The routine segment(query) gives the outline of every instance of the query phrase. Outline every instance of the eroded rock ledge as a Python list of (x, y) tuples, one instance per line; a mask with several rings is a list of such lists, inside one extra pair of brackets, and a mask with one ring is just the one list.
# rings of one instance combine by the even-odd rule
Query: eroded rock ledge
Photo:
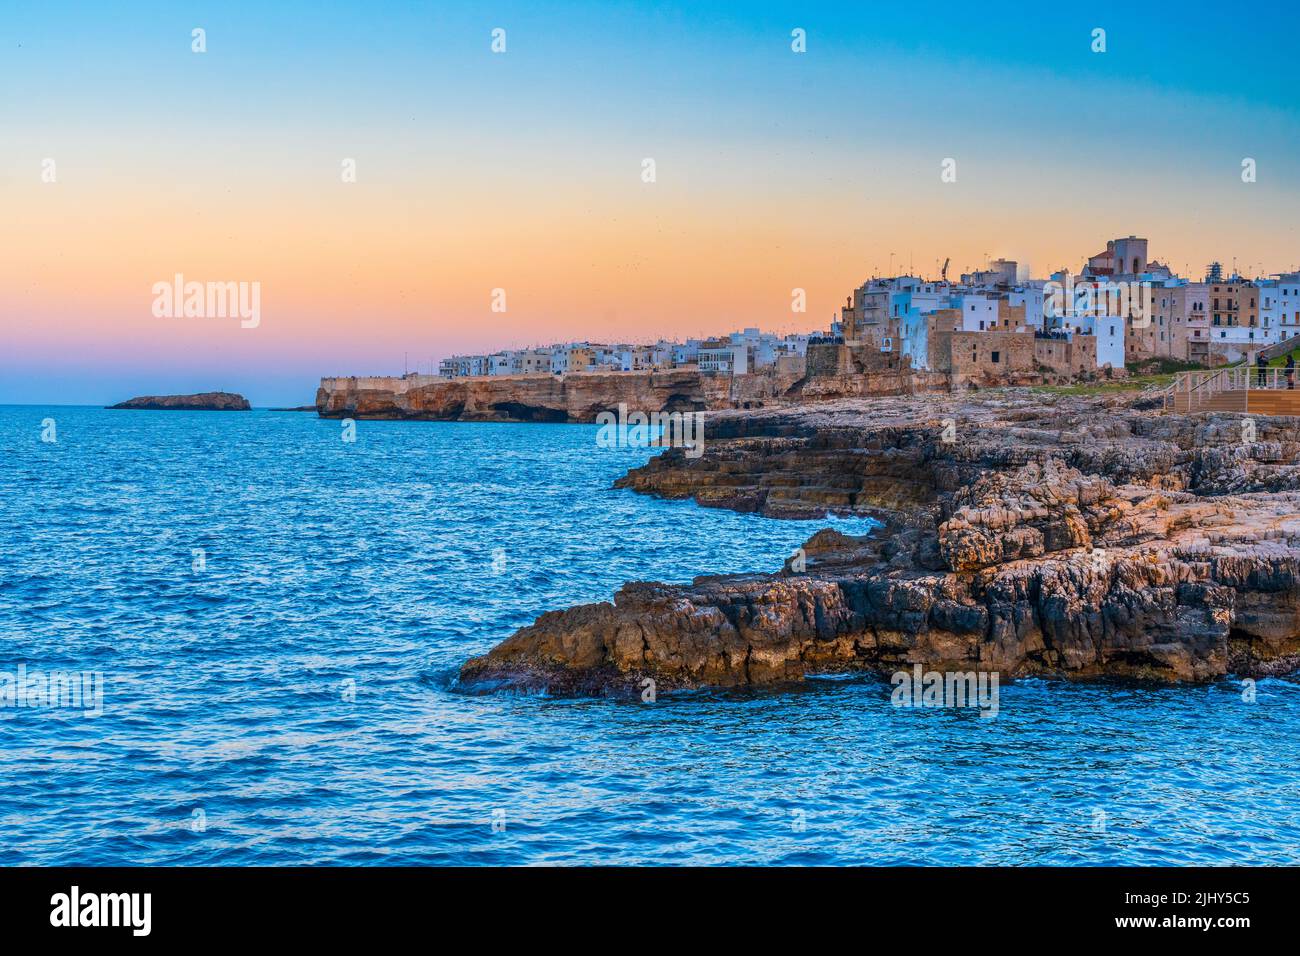
[(689, 585), (629, 583), (609, 602), (548, 613), (461, 670), (462, 683), (476, 687), (546, 688), (556, 694), (591, 694), (635, 689), (648, 676), (662, 689), (772, 684), (824, 672), (890, 672), (919, 663), (936, 670), (990, 670), (1004, 675), (1204, 681), (1223, 676), (1289, 673), (1300, 660), (1300, 419), (1255, 418), (1252, 442), (1239, 416), (1163, 416), (1136, 403), (1010, 391), (968, 399), (936, 396), (710, 416), (705, 455), (693, 460), (672, 448), (617, 483), (641, 492), (780, 517), (851, 513), (881, 516), (886, 525), (870, 538), (852, 538), (824, 529), (806, 543), (806, 569), (763, 575), (698, 578)]

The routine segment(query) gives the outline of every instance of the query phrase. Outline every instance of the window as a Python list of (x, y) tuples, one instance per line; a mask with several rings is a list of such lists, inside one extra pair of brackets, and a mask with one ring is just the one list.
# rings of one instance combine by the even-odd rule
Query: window
[(991, 359), (992, 363), (999, 363), (1000, 359), (1000, 355), (999, 351), (991, 351)]

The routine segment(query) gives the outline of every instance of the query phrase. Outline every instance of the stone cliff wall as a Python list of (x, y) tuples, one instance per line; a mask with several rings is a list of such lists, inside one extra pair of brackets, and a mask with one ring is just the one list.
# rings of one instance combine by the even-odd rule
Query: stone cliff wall
[(893, 367), (882, 367), (866, 372), (851, 364), (844, 374), (803, 375), (790, 369), (769, 369), (741, 376), (702, 374), (694, 369), (641, 372), (582, 373), (565, 376), (533, 375), (448, 379), (425, 376), (391, 377), (323, 378), (314, 403), (321, 417), (342, 418), (559, 422), (594, 422), (599, 413), (625, 403), (630, 411), (722, 411), (825, 401), (848, 397), (895, 396), (948, 390), (948, 379), (943, 374)]
[(599, 413), (625, 403), (630, 411), (700, 411), (730, 405), (703, 384), (701, 375), (692, 369), (642, 373), (584, 373), (565, 376), (545, 375), (489, 377), (464, 379), (397, 379), (395, 383), (361, 379), (323, 379), (315, 403), (321, 417), (487, 421), (594, 422)]

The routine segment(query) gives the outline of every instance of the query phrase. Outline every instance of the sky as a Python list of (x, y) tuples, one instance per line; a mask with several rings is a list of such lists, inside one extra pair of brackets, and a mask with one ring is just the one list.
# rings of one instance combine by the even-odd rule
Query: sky
[[(257, 405), (309, 405), (321, 375), (425, 372), (443, 356), (571, 340), (640, 341), (723, 333), (751, 325), (778, 332), (825, 330), (852, 289), (874, 274), (963, 272), (1004, 256), (1035, 277), (1074, 268), (1116, 236), (1147, 236), (1152, 256), (1198, 279), (1211, 259), (1260, 275), (1300, 266), (1300, 110), (1295, 67), (1300, 14), (1294, 6), (1253, 4), (1244, 18), (1226, 20), (1222, 4), (1022, 5), (819, 3), (152, 3), (76, 4), (6, 0), (0, 6), (0, 403), (104, 404), (143, 394), (233, 389)], [(235, 318), (155, 315), (155, 283), (185, 281), (257, 283), (261, 304), (256, 328)], [(792, 311), (793, 289), (805, 290), (806, 312)], [(1244, 159), (1254, 159), (1255, 182), (1242, 182)], [(955, 160), (955, 182), (941, 179), (944, 160)], [(504, 31), (505, 52), (493, 52), (493, 30)], [(194, 52), (194, 29), (203, 29), (206, 52)]]

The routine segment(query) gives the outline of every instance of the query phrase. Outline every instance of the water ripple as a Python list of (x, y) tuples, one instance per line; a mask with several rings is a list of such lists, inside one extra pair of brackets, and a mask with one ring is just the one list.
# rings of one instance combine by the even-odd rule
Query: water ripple
[[(887, 684), (861, 677), (815, 680), (792, 692), (663, 694), (656, 703), (455, 693), (456, 668), (548, 609), (606, 599), (627, 579), (683, 581), (702, 573), (770, 570), (825, 522), (781, 522), (613, 491), (611, 481), (651, 452), (595, 448), (595, 427), (360, 422), (355, 445), (339, 441), (339, 424), (300, 414), (258, 412), (242, 415), (0, 407), (0, 669), (102, 671), (106, 683), (101, 717), (64, 709), (0, 708), (0, 864), (905, 864), (1300, 863), (1297, 787), (1300, 686), (1290, 680), (1261, 680), (1252, 704), (1233, 681), (1199, 688), (1144, 688), (1027, 681), (1002, 688), (1000, 715), (892, 709)], [(59, 443), (40, 443), (40, 421), (58, 421)]]

